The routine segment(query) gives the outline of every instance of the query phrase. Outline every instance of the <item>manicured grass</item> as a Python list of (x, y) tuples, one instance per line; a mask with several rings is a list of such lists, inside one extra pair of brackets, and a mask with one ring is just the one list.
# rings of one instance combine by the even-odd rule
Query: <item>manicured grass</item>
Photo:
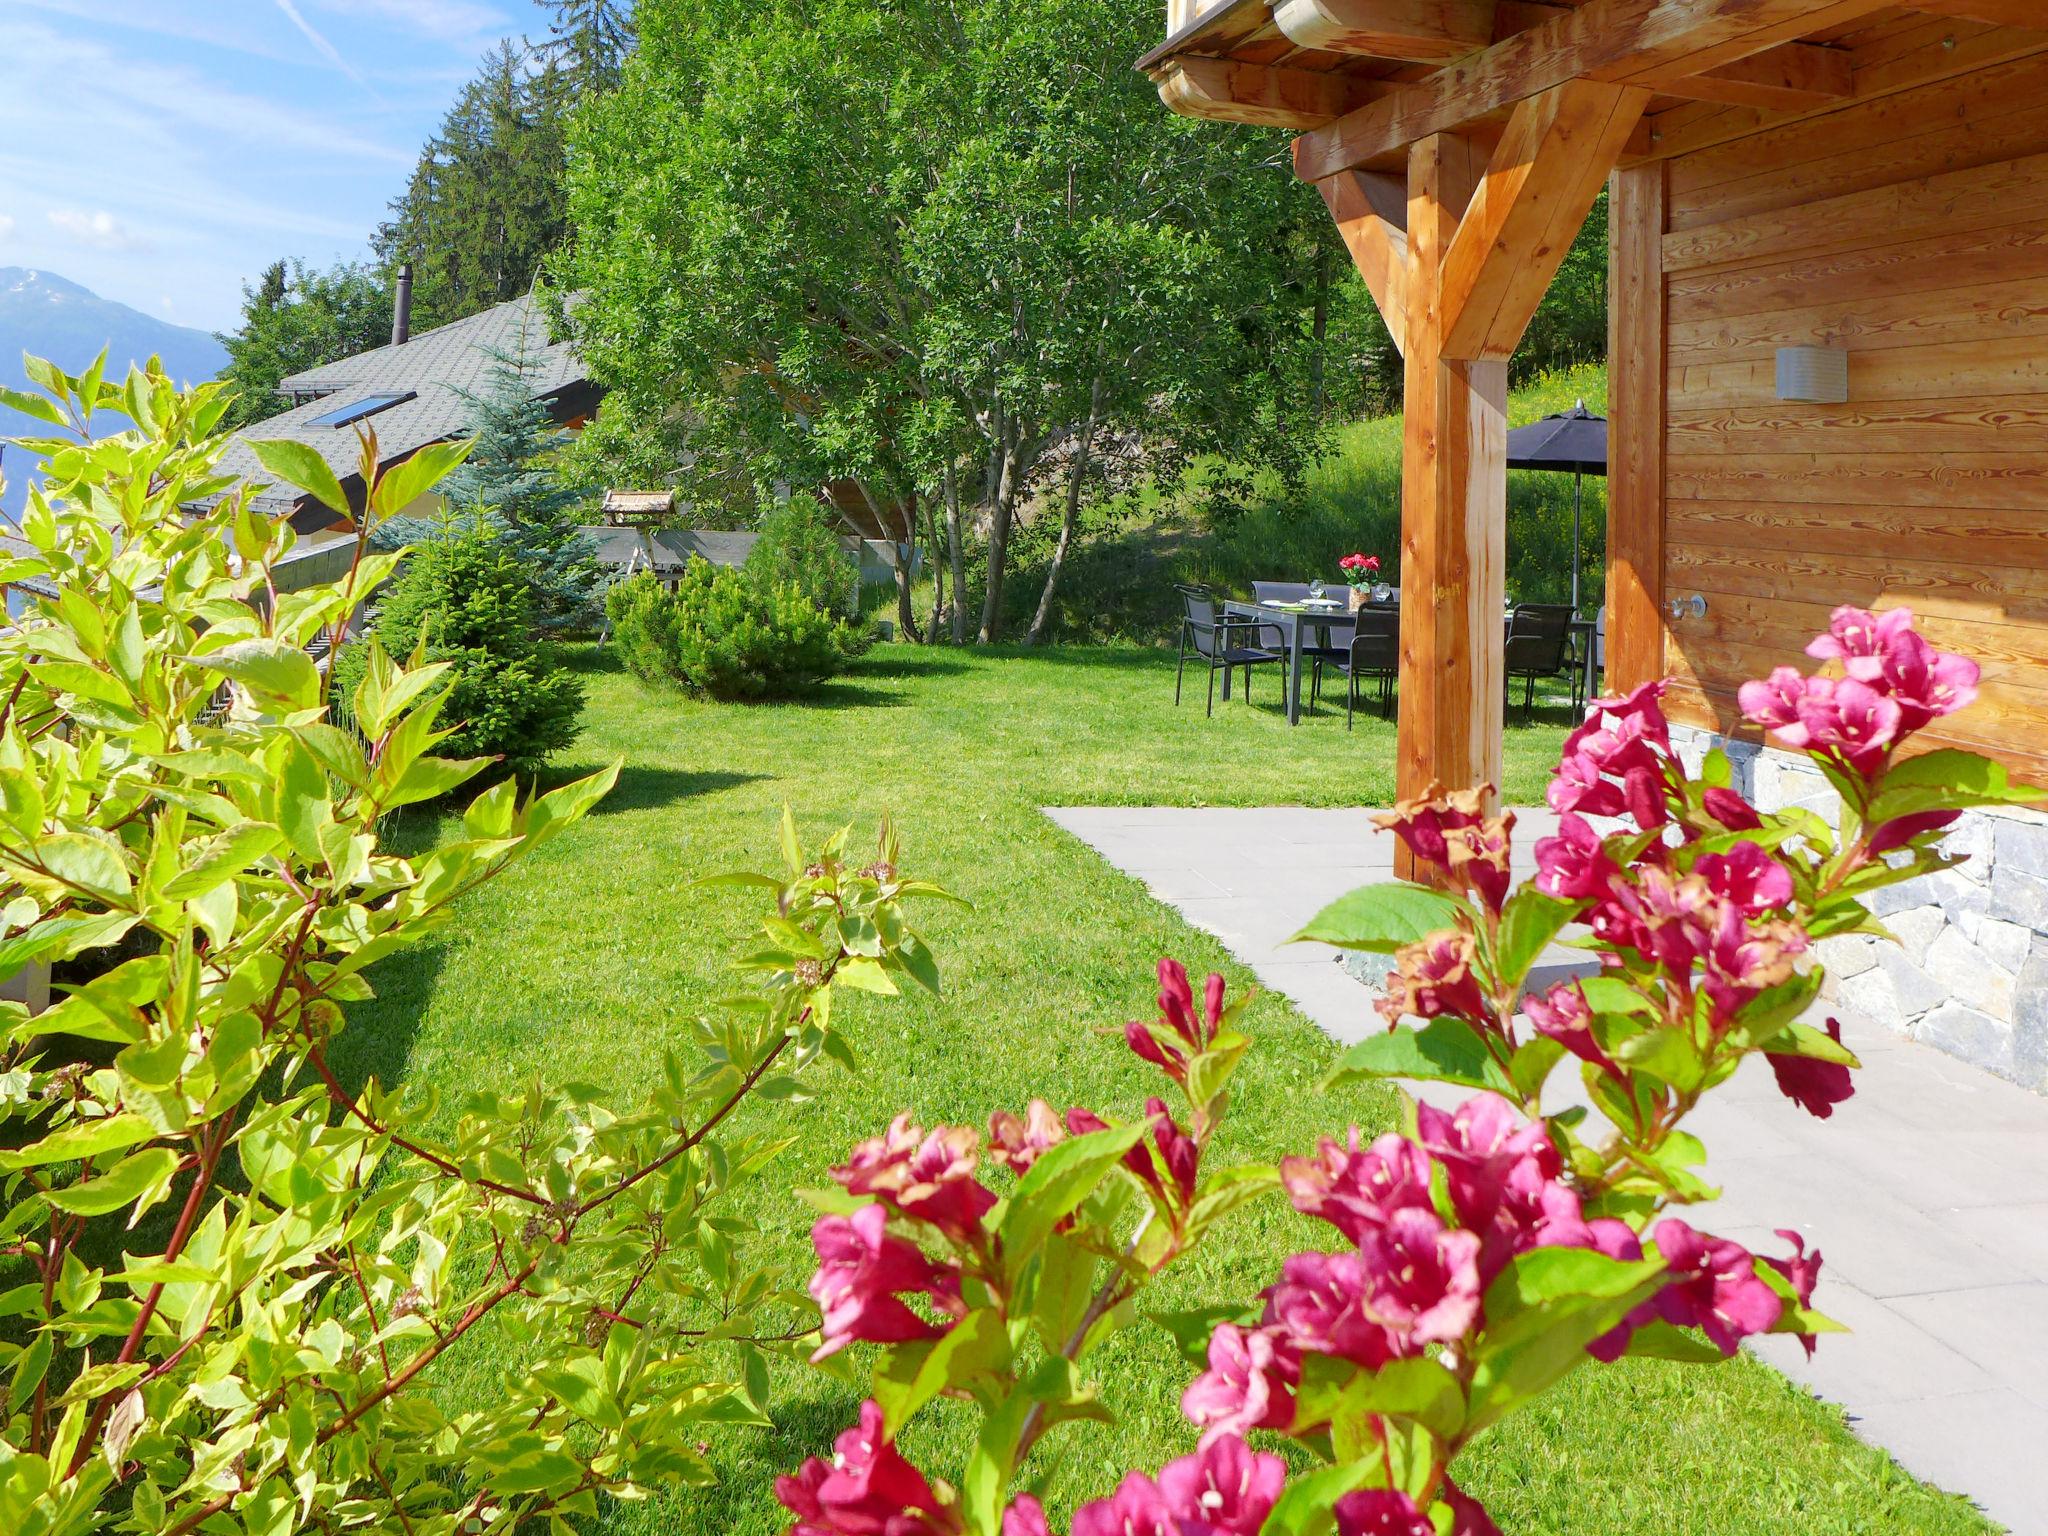
[[(906, 865), (974, 901), (971, 913), (934, 905), (923, 916), (948, 981), (944, 999), (859, 1000), (835, 1015), (862, 1058), (858, 1078), (825, 1068), (815, 1102), (753, 1112), (799, 1135), (755, 1207), (768, 1257), (798, 1285), (810, 1272), (806, 1214), (784, 1191), (826, 1183), (824, 1169), (903, 1107), (930, 1122), (975, 1122), (1036, 1095), (1129, 1115), (1153, 1082), (1106, 1027), (1147, 1009), (1158, 954), (1249, 982), (1222, 950), (1039, 814), (1046, 803), (1378, 804), (1392, 793), (1392, 727), (1368, 718), (1347, 738), (1339, 713), (1287, 729), (1270, 675), (1256, 685), (1260, 709), (1172, 707), (1172, 660), (1155, 652), (1070, 649), (969, 655), (884, 646), (805, 705), (715, 706), (645, 689), (585, 652), (591, 701), (574, 771), (623, 757), (621, 785), (591, 820), (473, 899), (445, 939), (381, 967), (379, 1001), (352, 1010), (352, 1066), (459, 1088), (577, 1077), (629, 1095), (659, 1070), (659, 1052), (727, 986), (725, 963), (756, 921), (745, 893), (689, 889), (695, 875), (771, 864), (778, 808), (791, 802), (808, 834), (893, 814), (904, 836)], [(1582, 1372), (1554, 1399), (1477, 1446), (1460, 1471), (1513, 1535), (1979, 1532), (1989, 1528), (1960, 1502), (1921, 1487), (1847, 1433), (1839, 1415), (1748, 1359), (1712, 1371), (1639, 1363)], [(721, 1485), (612, 1512), (613, 1532), (772, 1533), (787, 1523), (768, 1486), (852, 1419), (858, 1395), (819, 1373), (791, 1370), (777, 1383), (778, 1430), (725, 1433), (714, 1446)], [(1242, 1073), (1232, 1119), (1212, 1153), (1218, 1164), (1271, 1159), (1355, 1121), (1381, 1127), (1392, 1112), (1387, 1094), (1317, 1091), (1332, 1048), (1289, 1004), (1265, 996), (1247, 1021), (1258, 1043)], [(1193, 1445), (1176, 1403), (1188, 1374), (1161, 1332), (1131, 1332), (1101, 1366), (1121, 1426), (1062, 1430), (1048, 1500), (1062, 1528), (1075, 1500), (1105, 1494), (1129, 1466), (1151, 1467)], [(1324, 1240), (1282, 1204), (1248, 1209), (1155, 1299), (1172, 1307), (1256, 1292), (1289, 1249)], [(1535, 798), (1565, 722), (1552, 710), (1534, 728), (1509, 727), (1508, 798)], [(936, 1475), (956, 1474), (965, 1454), (964, 1413), (916, 1426), (906, 1448)], [(449, 1390), (483, 1391), (506, 1358), (487, 1337)], [(430, 839), (433, 822), (416, 819), (401, 836)]]

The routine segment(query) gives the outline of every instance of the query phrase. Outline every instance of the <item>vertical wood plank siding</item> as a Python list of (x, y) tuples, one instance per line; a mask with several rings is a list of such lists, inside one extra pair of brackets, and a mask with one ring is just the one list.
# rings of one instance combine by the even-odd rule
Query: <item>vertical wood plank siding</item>
[[(1614, 525), (1610, 535), (1610, 658), (1618, 685), (1666, 670), (1676, 676), (1673, 717), (1725, 731), (1737, 727), (1734, 692), (1742, 680), (1792, 661), (1835, 604), (1914, 607), (1935, 643), (1971, 653), (1984, 667), (1982, 698), (1941, 740), (1993, 753), (2037, 780), (2048, 774), (2048, 54), (2038, 54), (1617, 174), (1613, 184)], [(1776, 400), (1775, 350), (1791, 344), (1837, 344), (1850, 350), (1850, 403), (1818, 406)], [(1707, 616), (1663, 619), (1656, 601), (1704, 595)]]

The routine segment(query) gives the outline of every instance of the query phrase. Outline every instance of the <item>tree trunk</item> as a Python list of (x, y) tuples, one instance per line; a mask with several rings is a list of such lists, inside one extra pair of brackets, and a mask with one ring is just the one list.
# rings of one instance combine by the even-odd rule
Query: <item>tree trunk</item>
[(924, 644), (935, 644), (939, 641), (946, 612), (945, 599), (947, 590), (945, 561), (939, 556), (942, 548), (937, 499), (923, 496), (920, 500), (925, 512), (923, 532), (928, 556), (932, 567), (933, 591), (932, 604), (924, 635)]
[(1008, 540), (1014, 515), (1022, 447), (1021, 435), (1013, 425), (1005, 445), (988, 540), (986, 586), (982, 617), (977, 637), (978, 643), (991, 644), (998, 638), (1001, 629), (1003, 593)]
[(1311, 421), (1320, 425), (1325, 415), (1325, 385), (1326, 343), (1329, 307), (1330, 275), (1330, 248), (1325, 236), (1324, 226), (1318, 223), (1317, 228), (1313, 322), (1314, 345), (1309, 361), (1312, 394)]
[[(897, 623), (902, 634), (908, 639), (921, 642), (922, 636), (917, 624), (911, 598), (911, 566), (915, 551), (916, 535), (914, 497), (912, 507), (903, 511), (901, 519), (905, 536), (897, 545), (897, 556), (892, 564), (897, 600)], [(880, 505), (864, 479), (855, 480), (877, 530), (890, 531)]]
[(947, 556), (951, 577), (953, 597), (951, 619), (952, 640), (956, 644), (964, 644), (967, 638), (966, 594), (959, 480), (955, 463), (949, 458), (944, 475), (944, 486)]
[(1061, 526), (1039, 603), (1024, 641), (1027, 646), (1040, 642), (1050, 616), (1057, 583), (1070, 547), (1077, 520), (1082, 490), (1088, 470), (1099, 418), (1102, 387), (1100, 378), (1092, 381), (1089, 413), (1078, 439), (1071, 464)]

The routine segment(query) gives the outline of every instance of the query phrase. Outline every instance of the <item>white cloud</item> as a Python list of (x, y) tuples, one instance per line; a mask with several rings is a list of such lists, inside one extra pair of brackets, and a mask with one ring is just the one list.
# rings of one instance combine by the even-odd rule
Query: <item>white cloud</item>
[(74, 242), (100, 250), (142, 252), (153, 248), (148, 240), (130, 230), (106, 210), (88, 211), (60, 208), (49, 210), (46, 216), (51, 226)]
[(16, 220), (9, 215), (0, 214), (0, 241), (8, 238), (13, 232), (16, 226)]

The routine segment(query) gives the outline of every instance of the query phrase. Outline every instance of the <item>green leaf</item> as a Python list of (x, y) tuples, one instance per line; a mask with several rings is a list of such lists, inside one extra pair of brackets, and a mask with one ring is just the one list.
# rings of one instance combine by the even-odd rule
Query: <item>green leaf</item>
[(1771, 1054), (1803, 1057), (1855, 1068), (1862, 1066), (1860, 1060), (1849, 1050), (1823, 1031), (1801, 1023), (1794, 1023), (1769, 1039), (1765, 1044)]
[(100, 1156), (151, 1139), (152, 1128), (138, 1116), (122, 1113), (69, 1125), (19, 1151), (0, 1154), (0, 1167), (11, 1170)]
[(1437, 1081), (1503, 1093), (1514, 1091), (1508, 1076), (1469, 1023), (1448, 1016), (1432, 1020), (1420, 1029), (1401, 1026), (1388, 1033), (1371, 1035), (1346, 1051), (1322, 1082), (1325, 1089), (1365, 1080), (1397, 1078)]
[(1358, 1370), (1333, 1398), (1312, 1404), (1305, 1380), (1300, 1411), (1302, 1423), (1330, 1422), (1334, 1447), (1341, 1461), (1376, 1453), (1379, 1441), (1371, 1422), (1378, 1417), (1395, 1416), (1410, 1419), (1446, 1442), (1458, 1434), (1465, 1419), (1465, 1395), (1457, 1378), (1436, 1359), (1418, 1357), (1388, 1362), (1377, 1371)]
[(63, 883), (111, 904), (121, 903), (133, 892), (133, 881), (124, 850), (110, 837), (99, 833), (67, 832), (43, 838), (35, 846), (34, 855), (49, 874)]
[(1551, 1072), (1566, 1053), (1566, 1047), (1548, 1036), (1535, 1035), (1518, 1046), (1509, 1063), (1508, 1076), (1520, 1098), (1525, 1102), (1536, 1101)]
[(971, 1311), (938, 1339), (899, 1345), (890, 1350), (873, 1374), (872, 1395), (883, 1411), (889, 1437), (895, 1438), (922, 1407), (944, 1390), (965, 1387), (981, 1378), (1003, 1376), (1010, 1371), (1012, 1357), (1008, 1332), (1001, 1314), (992, 1307)]
[(1661, 1359), (1692, 1364), (1720, 1364), (1725, 1359), (1721, 1351), (1696, 1332), (1680, 1328), (1659, 1319), (1654, 1319), (1634, 1329), (1624, 1353), (1632, 1357)]
[(1689, 1093), (1699, 1088), (1704, 1079), (1705, 1064), (1694, 1041), (1685, 1030), (1667, 1027), (1646, 1030), (1622, 1042), (1615, 1053), (1620, 1061), (1632, 1068), (1649, 1073), (1682, 1092)]
[(370, 501), (371, 509), (378, 521), (400, 513), (416, 499), (431, 489), (462, 463), (476, 445), (474, 437), (428, 444), (380, 474)]
[(1261, 1305), (1256, 1301), (1212, 1305), (1188, 1310), (1147, 1312), (1144, 1316), (1172, 1336), (1185, 1360), (1197, 1368), (1206, 1368), (1209, 1341), (1218, 1325), (1227, 1322), (1247, 1327), (1254, 1325), (1260, 1316)]
[(0, 386), (0, 407), (9, 408), (40, 421), (63, 428), (69, 426), (59, 406), (44, 395)]
[(993, 1536), (999, 1530), (1006, 1492), (1014, 1469), (1014, 1449), (1026, 1418), (1037, 1402), (1027, 1389), (1019, 1388), (988, 1414), (962, 1477), (961, 1503), (967, 1529), (979, 1536)]
[(1940, 749), (1898, 762), (1886, 774), (1871, 805), (1868, 820), (1874, 824), (1931, 810), (2000, 805), (2028, 805), (2048, 801), (2048, 788), (2013, 783), (2005, 766), (1977, 754), (1957, 749)]
[(1470, 917), (1470, 904), (1458, 897), (1426, 887), (1402, 883), (1385, 883), (1361, 887), (1323, 908), (1290, 942), (1316, 941), (1350, 949), (1387, 953), (1443, 930), (1455, 927), (1461, 916)]
[(1498, 972), (1504, 986), (1519, 990), (1531, 967), (1564, 927), (1577, 915), (1584, 902), (1558, 900), (1530, 886), (1524, 886), (1509, 899), (1503, 909), (1495, 957)]
[(49, 1204), (72, 1215), (99, 1216), (136, 1204), (134, 1218), (138, 1218), (167, 1191), (179, 1165), (178, 1153), (169, 1147), (153, 1147), (129, 1156), (110, 1170), (82, 1184), (51, 1189), (45, 1196)]
[(1063, 1141), (1040, 1156), (1010, 1197), (1000, 1228), (1006, 1267), (1014, 1277), (1035, 1254), (1055, 1225), (1078, 1208), (1150, 1128), (1149, 1122), (1141, 1120), (1132, 1124), (1090, 1133)]
[(244, 439), (248, 446), (265, 469), (285, 483), (312, 495), (315, 500), (341, 516), (351, 516), (351, 508), (336, 476), (317, 449), (306, 443), (285, 439)]
[(1541, 1248), (1515, 1256), (1488, 1288), (1483, 1302), (1487, 1326), (1474, 1350), (1474, 1366), (1468, 1397), (1468, 1430), (1475, 1432), (1527, 1402), (1587, 1360), (1585, 1345), (1611, 1330), (1663, 1284), (1665, 1271), (1661, 1261), (1624, 1262), (1588, 1249)]
[(1384, 1486), (1384, 1471), (1376, 1460), (1356, 1460), (1316, 1469), (1291, 1480), (1260, 1529), (1260, 1536), (1322, 1536), (1334, 1528), (1333, 1506), (1346, 1495), (1363, 1488)]
[(185, 849), (186, 867), (164, 886), (162, 894), (167, 900), (184, 901), (200, 897), (248, 868), (251, 864), (272, 852), (284, 839), (278, 826), (251, 820)]
[(198, 657), (200, 663), (240, 683), (260, 701), (282, 701), (293, 709), (309, 707), (317, 701), (320, 678), (316, 666), (303, 649), (275, 639), (250, 639)]

